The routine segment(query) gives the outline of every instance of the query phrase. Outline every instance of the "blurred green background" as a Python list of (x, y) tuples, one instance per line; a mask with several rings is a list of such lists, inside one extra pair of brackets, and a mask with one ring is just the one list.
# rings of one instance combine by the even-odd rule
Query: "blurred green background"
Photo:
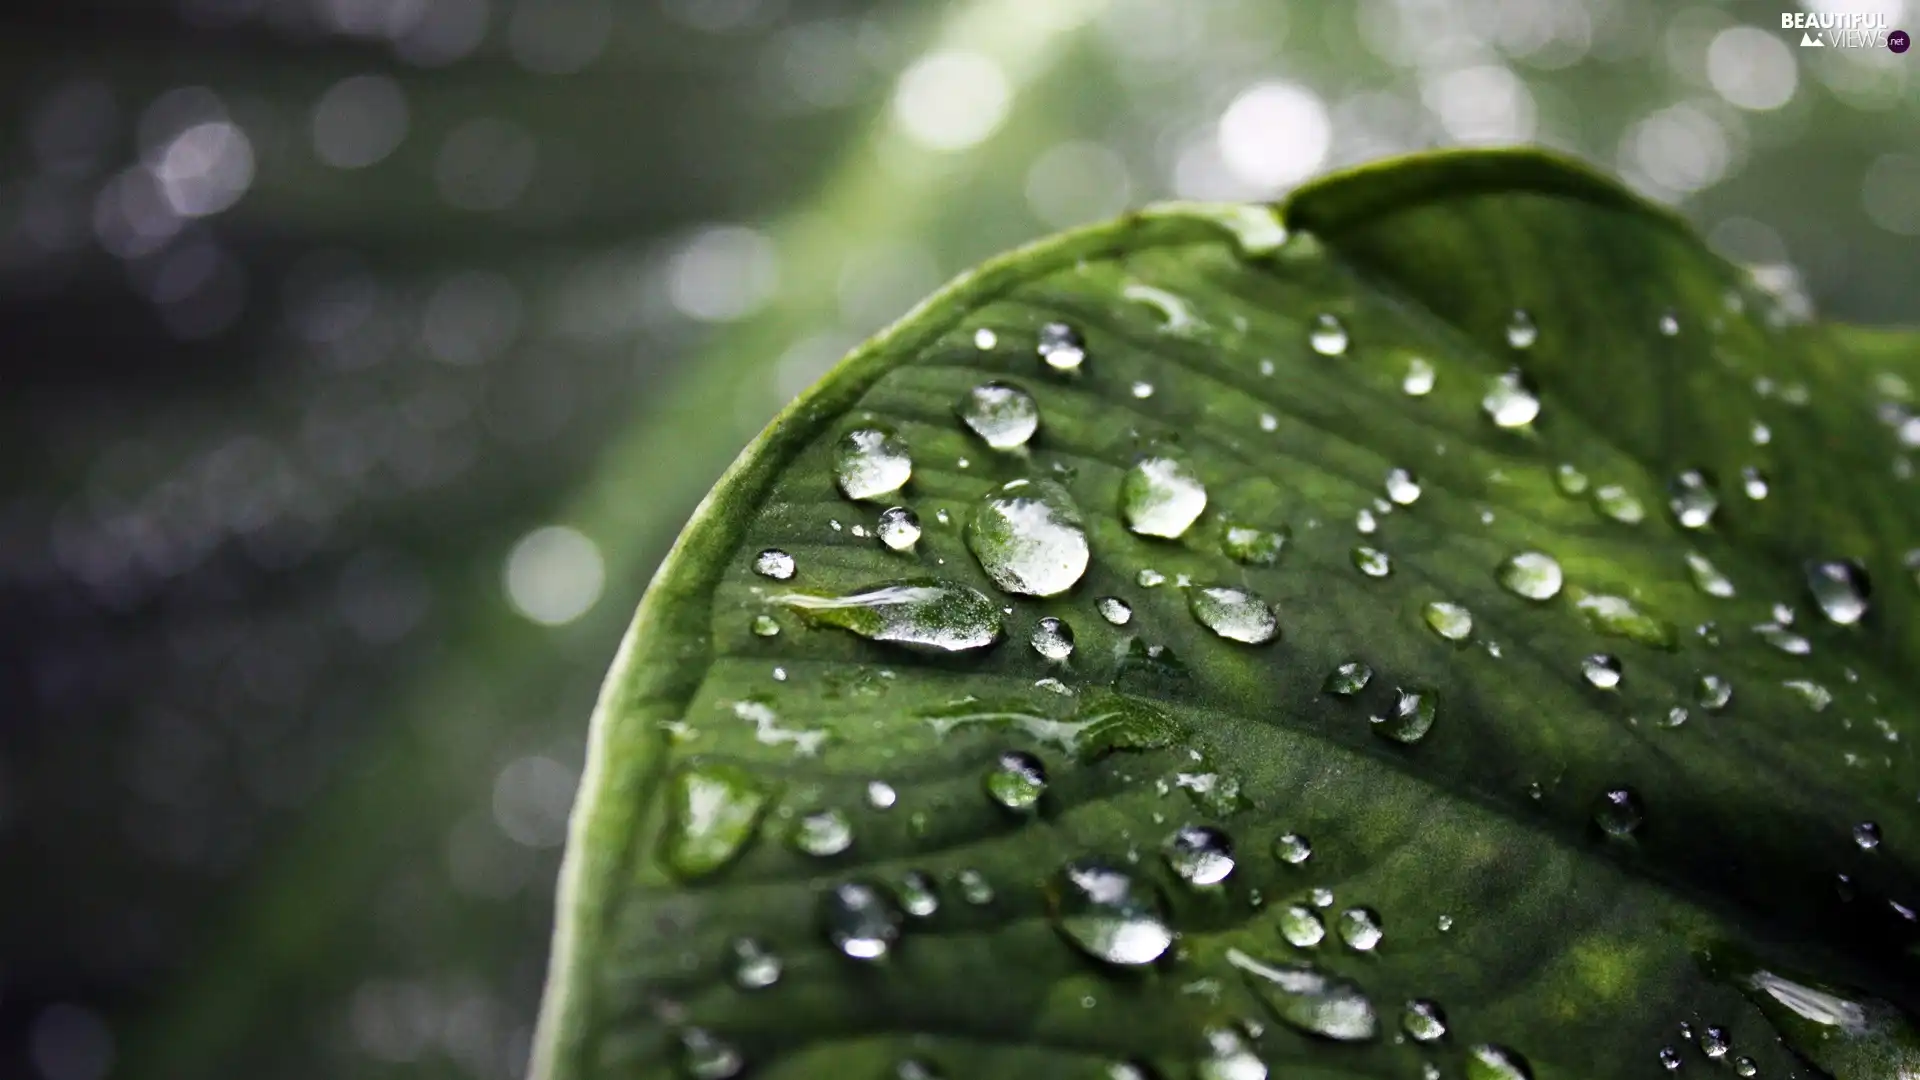
[(1692, 218), (1715, 246), (1836, 319), (1910, 323), (1920, 260), (1920, 52), (1800, 45), (1782, 10), (1866, 14), (1914, 31), (1914, 0), (1682, 3), (1658, 0), (393, 0), (47, 0), (0, 15), (0, 1038), (0, 1077), (521, 1077), (543, 970), (556, 869), (592, 697), (627, 617), (678, 526), (736, 450), (847, 348), (983, 255), (1154, 199), (1268, 199), (1324, 171), (1426, 146), (1539, 142), (1583, 156)]

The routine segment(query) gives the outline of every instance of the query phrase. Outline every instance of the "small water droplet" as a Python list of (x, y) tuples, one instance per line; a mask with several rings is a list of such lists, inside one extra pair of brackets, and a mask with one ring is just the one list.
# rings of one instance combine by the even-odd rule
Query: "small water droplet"
[(1677, 524), (1686, 529), (1700, 529), (1709, 525), (1719, 506), (1719, 499), (1710, 477), (1701, 470), (1686, 470), (1677, 475), (1669, 484), (1669, 507)]
[(1735, 586), (1729, 578), (1704, 556), (1696, 552), (1689, 552), (1685, 557), (1691, 579), (1695, 587), (1704, 594), (1718, 598), (1732, 598), (1736, 593)]
[(1606, 517), (1624, 524), (1637, 524), (1644, 520), (1645, 512), (1643, 504), (1622, 485), (1609, 484), (1595, 488), (1593, 495), (1594, 506)]
[(1448, 641), (1457, 642), (1465, 641), (1473, 631), (1473, 620), (1471, 612), (1462, 605), (1446, 601), (1431, 601), (1422, 608), (1423, 619), (1432, 631)]
[(1362, 508), (1355, 514), (1355, 529), (1363, 535), (1372, 535), (1378, 530), (1378, 524), (1374, 512), (1369, 508)]
[(963, 868), (956, 876), (963, 900), (973, 906), (985, 906), (993, 901), (995, 894), (991, 884), (981, 871), (971, 868)]
[(1195, 1080), (1268, 1080), (1269, 1071), (1241, 1033), (1230, 1028), (1213, 1028), (1205, 1032), (1206, 1053), (1195, 1062)]
[(1670, 1072), (1679, 1070), (1683, 1063), (1680, 1053), (1672, 1046), (1661, 1047), (1658, 1053), (1658, 1059), (1663, 1068)]
[(1325, 937), (1325, 926), (1319, 915), (1309, 907), (1295, 904), (1282, 909), (1279, 919), (1279, 926), (1283, 939), (1297, 948), (1311, 948), (1318, 945)]
[(1788, 629), (1786, 625), (1776, 621), (1759, 625), (1754, 628), (1755, 632), (1765, 642), (1777, 650), (1788, 655), (1803, 656), (1811, 654), (1811, 644), (1806, 638)]
[(1596, 801), (1592, 819), (1606, 834), (1614, 838), (1625, 839), (1634, 835), (1644, 824), (1644, 814), (1637, 795), (1630, 789), (1623, 786), (1605, 790)]
[(1236, 866), (1231, 838), (1221, 829), (1200, 825), (1186, 825), (1172, 832), (1162, 845), (1162, 853), (1170, 869), (1186, 883), (1198, 886), (1214, 885), (1225, 880)]
[(1124, 871), (1096, 859), (1086, 858), (1067, 863), (1051, 880), (1048, 891), (1049, 908), (1056, 928), (1070, 942), (1095, 959), (1114, 965), (1135, 966), (1150, 964), (1164, 954), (1173, 941), (1173, 932), (1165, 916), (1163, 902), (1151, 882), (1137, 880)]
[(932, 1064), (917, 1058), (905, 1058), (896, 1063), (892, 1080), (944, 1080), (944, 1075)]
[(1466, 1080), (1534, 1080), (1530, 1065), (1522, 1055), (1512, 1049), (1496, 1044), (1479, 1044), (1470, 1048), (1466, 1067)]
[(1445, 1036), (1448, 1030), (1445, 1013), (1437, 1003), (1427, 999), (1412, 999), (1405, 1004), (1401, 1020), (1401, 1027), (1408, 1037), (1419, 1043), (1433, 1042)]
[(1506, 429), (1520, 428), (1532, 423), (1540, 411), (1540, 400), (1529, 387), (1519, 371), (1509, 371), (1498, 376), (1490, 382), (1482, 401), (1483, 412), (1499, 427)]
[(1132, 396), (1138, 399), (1146, 399), (1153, 396), (1155, 389), (1150, 383), (1143, 381), (1137, 381), (1132, 384), (1131, 389)]
[(1263, 432), (1272, 432), (1277, 431), (1278, 425), (1278, 419), (1273, 413), (1262, 413), (1258, 419), (1258, 425)]
[(1004, 809), (1020, 813), (1032, 811), (1048, 787), (1048, 778), (1044, 764), (1034, 755), (1020, 750), (1009, 750), (999, 755), (993, 769), (988, 772), (984, 784), (989, 797)]
[(1423, 739), (1432, 728), (1437, 710), (1437, 692), (1432, 690), (1400, 688), (1396, 693), (1395, 703), (1388, 716), (1371, 716), (1371, 728), (1376, 735), (1404, 744), (1414, 744)]
[(967, 524), (965, 538), (970, 550), (997, 587), (1012, 593), (1044, 597), (1058, 595), (1077, 583), (1086, 570), (1091, 556), (1079, 509), (1065, 488), (1054, 481), (1017, 479), (984, 496)]
[(1135, 577), (1136, 584), (1144, 588), (1151, 588), (1156, 587), (1164, 583), (1166, 579), (1165, 575), (1159, 571), (1151, 568), (1142, 568)]
[(835, 808), (803, 815), (797, 823), (792, 838), (794, 846), (803, 853), (818, 857), (837, 855), (849, 849), (854, 839), (851, 823), (844, 813)]
[(1865, 568), (1852, 559), (1810, 561), (1805, 568), (1808, 587), (1816, 602), (1828, 620), (1839, 625), (1851, 625), (1859, 622), (1869, 610), (1871, 584)]
[(1001, 639), (1003, 615), (984, 594), (964, 585), (927, 578), (880, 585), (859, 593), (841, 597), (823, 597), (806, 594), (784, 594), (771, 600), (798, 610), (808, 619), (847, 630), (867, 639), (938, 651), (961, 651), (989, 646)]
[(1305, 863), (1311, 858), (1312, 850), (1311, 845), (1307, 838), (1293, 833), (1285, 833), (1274, 842), (1274, 854), (1277, 859), (1289, 865), (1300, 865)]
[(846, 957), (861, 960), (877, 960), (885, 956), (899, 937), (901, 915), (893, 901), (880, 886), (860, 881), (849, 881), (838, 885), (821, 896), (821, 920), (831, 944)]
[(1506, 339), (1510, 347), (1523, 350), (1531, 348), (1538, 339), (1538, 331), (1530, 315), (1525, 310), (1515, 309), (1511, 314), (1505, 332)]
[(1120, 490), (1120, 509), (1127, 528), (1139, 535), (1171, 539), (1182, 536), (1207, 506), (1208, 496), (1204, 484), (1183, 462), (1167, 457), (1149, 457), (1137, 462), (1123, 478)]
[(780, 633), (780, 627), (777, 621), (769, 615), (762, 614), (756, 616), (752, 622), (752, 632), (758, 637), (774, 637)]
[(1758, 1066), (1756, 1061), (1748, 1056), (1740, 1056), (1734, 1060), (1734, 1069), (1737, 1075), (1743, 1078), (1752, 1078), (1758, 1074)]
[(1437, 929), (1442, 932), (1450, 932), (1454, 925), (1454, 920), (1452, 916), (1447, 914), (1443, 914), (1438, 917), (1436, 923)]
[(682, 1063), (690, 1080), (727, 1080), (739, 1074), (745, 1062), (735, 1047), (704, 1029), (690, 1028), (681, 1034)]
[(1116, 597), (1102, 597), (1095, 604), (1100, 615), (1109, 623), (1116, 626), (1125, 625), (1131, 620), (1133, 612), (1130, 605)]
[(939, 900), (935, 883), (931, 876), (921, 871), (909, 871), (903, 875), (899, 891), (899, 899), (902, 909), (907, 916), (922, 919), (932, 916), (939, 910)]
[(1339, 937), (1346, 946), (1357, 951), (1368, 952), (1376, 948), (1384, 936), (1380, 918), (1377, 912), (1368, 907), (1353, 907), (1342, 912), (1336, 924)]
[(782, 550), (769, 548), (758, 553), (754, 562), (753, 569), (759, 575), (776, 580), (787, 580), (793, 577), (796, 569), (796, 563), (792, 556)]
[(1588, 490), (1590, 482), (1586, 474), (1570, 463), (1561, 463), (1555, 467), (1554, 480), (1557, 489), (1563, 494), (1571, 497), (1581, 495)]
[(922, 531), (918, 517), (913, 511), (904, 507), (896, 506), (883, 511), (878, 520), (876, 533), (886, 547), (898, 553), (911, 550), (921, 537)]
[(1339, 1041), (1363, 1041), (1375, 1038), (1378, 1024), (1374, 1007), (1356, 982), (1328, 974), (1306, 964), (1272, 964), (1263, 962), (1238, 949), (1227, 950), (1227, 961), (1242, 972), (1249, 987), (1282, 1023), (1309, 1034)]
[(1585, 595), (1576, 600), (1576, 607), (1586, 619), (1590, 627), (1598, 633), (1623, 638), (1660, 649), (1673, 649), (1677, 643), (1677, 633), (1672, 626), (1642, 611), (1625, 597), (1610, 595)]
[(1334, 894), (1330, 889), (1323, 887), (1315, 887), (1310, 891), (1309, 898), (1312, 904), (1320, 908), (1329, 908), (1334, 902)]
[(1223, 554), (1241, 564), (1256, 566), (1270, 566), (1276, 563), (1290, 538), (1290, 530), (1285, 527), (1275, 530), (1228, 524), (1222, 531), (1221, 549)]
[(1384, 578), (1391, 573), (1391, 559), (1387, 553), (1371, 546), (1359, 545), (1352, 549), (1351, 557), (1354, 566), (1365, 575), (1372, 578)]
[(1402, 391), (1409, 396), (1421, 397), (1429, 394), (1435, 386), (1437, 374), (1435, 367), (1428, 361), (1419, 357), (1409, 358), (1407, 369), (1402, 381)]
[(901, 489), (912, 476), (912, 460), (906, 444), (894, 433), (883, 428), (871, 427), (852, 430), (845, 434), (836, 445), (834, 470), (837, 486), (847, 498), (864, 501), (891, 495)]
[(1718, 675), (1709, 673), (1701, 675), (1696, 685), (1695, 701), (1697, 706), (1706, 712), (1718, 712), (1727, 707), (1733, 694), (1732, 684), (1726, 679)]
[(1038, 620), (1030, 638), (1030, 642), (1035, 651), (1044, 658), (1055, 662), (1067, 660), (1074, 651), (1075, 639), (1071, 626), (1061, 619), (1049, 616)]
[(1703, 1053), (1711, 1060), (1722, 1059), (1731, 1049), (1731, 1035), (1724, 1027), (1709, 1025), (1702, 1030), (1698, 1039), (1698, 1043)]
[(1278, 619), (1272, 607), (1249, 591), (1229, 586), (1191, 587), (1187, 593), (1190, 612), (1197, 621), (1222, 638), (1246, 644), (1257, 645), (1269, 643), (1278, 636)]
[(1040, 420), (1039, 408), (1033, 397), (1021, 387), (999, 382), (989, 382), (972, 388), (955, 406), (955, 412), (965, 425), (991, 448), (998, 450), (1011, 450), (1025, 445), (1037, 431)]
[(977, 350), (986, 351), (995, 348), (998, 342), (997, 334), (990, 328), (982, 327), (975, 330), (972, 340)]
[(1671, 337), (1675, 336), (1679, 333), (1680, 327), (1679, 321), (1675, 313), (1668, 311), (1659, 316), (1657, 324), (1659, 332), (1664, 336)]
[(1326, 677), (1322, 688), (1324, 693), (1345, 697), (1350, 697), (1357, 694), (1367, 686), (1373, 675), (1372, 668), (1360, 660), (1350, 660), (1340, 664)]
[(1395, 467), (1388, 471), (1385, 478), (1385, 488), (1387, 496), (1393, 503), (1404, 506), (1414, 504), (1422, 495), (1422, 486), (1412, 471), (1403, 467)]
[(783, 971), (783, 962), (766, 944), (754, 938), (742, 937), (734, 940), (730, 945), (732, 982), (742, 990), (764, 989), (777, 983)]
[(1079, 334), (1065, 323), (1053, 322), (1044, 325), (1039, 331), (1036, 352), (1047, 367), (1057, 372), (1072, 373), (1080, 370), (1086, 357), (1084, 344)]
[(1742, 485), (1744, 494), (1751, 500), (1764, 500), (1770, 492), (1770, 485), (1767, 475), (1756, 466), (1747, 466), (1742, 469)]
[(1331, 313), (1324, 313), (1317, 316), (1309, 333), (1309, 345), (1316, 354), (1329, 357), (1343, 355), (1349, 347), (1349, 336), (1340, 319)]
[(1855, 843), (1862, 851), (1870, 851), (1875, 849), (1880, 845), (1881, 839), (1880, 828), (1877, 823), (1870, 821), (1862, 821), (1854, 826), (1852, 834)]
[(1497, 572), (1497, 580), (1508, 591), (1525, 598), (1538, 601), (1548, 600), (1558, 594), (1564, 582), (1563, 572), (1559, 564), (1552, 556), (1536, 551), (1526, 551), (1515, 554), (1501, 564)]
[(878, 810), (884, 810), (892, 808), (897, 803), (898, 793), (892, 786), (882, 781), (869, 781), (866, 787), (866, 800), (869, 807)]
[(1831, 705), (1833, 698), (1831, 691), (1821, 684), (1808, 680), (1785, 680), (1781, 685), (1795, 694), (1814, 712), (1822, 712)]

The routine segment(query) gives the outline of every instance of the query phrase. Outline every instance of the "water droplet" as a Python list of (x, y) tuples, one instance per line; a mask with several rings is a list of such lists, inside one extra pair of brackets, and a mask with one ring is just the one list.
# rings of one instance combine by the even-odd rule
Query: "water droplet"
[(1221, 551), (1228, 557), (1244, 565), (1269, 566), (1276, 563), (1290, 537), (1290, 530), (1284, 527), (1277, 530), (1269, 530), (1246, 526), (1228, 525), (1222, 531)]
[(1770, 492), (1770, 483), (1765, 473), (1756, 466), (1747, 466), (1742, 468), (1742, 485), (1744, 493), (1751, 500), (1764, 500)]
[(1420, 357), (1409, 358), (1407, 369), (1402, 381), (1403, 392), (1408, 395), (1418, 397), (1428, 395), (1432, 390), (1436, 382), (1437, 371), (1430, 362)]
[(774, 637), (780, 633), (780, 627), (777, 621), (769, 615), (762, 614), (756, 616), (752, 622), (752, 632), (758, 637)]
[(676, 772), (668, 792), (668, 820), (663, 847), (663, 861), (678, 878), (691, 879), (707, 876), (731, 862), (751, 840), (771, 794), (745, 770), (728, 764), (693, 764)]
[(1670, 311), (1660, 315), (1657, 324), (1659, 332), (1664, 336), (1671, 337), (1675, 336), (1679, 333), (1680, 325), (1677, 316)]
[(1437, 1003), (1426, 999), (1412, 999), (1405, 1004), (1401, 1020), (1401, 1027), (1408, 1037), (1419, 1043), (1433, 1042), (1445, 1036), (1448, 1030), (1445, 1013)]
[(1230, 586), (1191, 587), (1187, 593), (1189, 608), (1195, 619), (1222, 638), (1247, 644), (1258, 645), (1273, 641), (1278, 635), (1277, 616), (1271, 607), (1252, 593)]
[(1039, 332), (1036, 351), (1047, 367), (1055, 371), (1065, 373), (1077, 372), (1082, 366), (1086, 356), (1084, 344), (1079, 334), (1064, 323), (1054, 322), (1043, 325)]
[(1752, 1078), (1758, 1074), (1758, 1065), (1753, 1058), (1746, 1056), (1741, 1056), (1735, 1059), (1734, 1068), (1737, 1075), (1743, 1078)]
[(1736, 592), (1734, 585), (1729, 578), (1704, 556), (1690, 551), (1685, 557), (1691, 579), (1695, 587), (1704, 594), (1718, 598), (1732, 598)]
[(1851, 625), (1859, 622), (1868, 611), (1871, 586), (1866, 570), (1856, 561), (1849, 559), (1810, 561), (1805, 569), (1808, 588), (1828, 620), (1838, 625)]
[(783, 962), (765, 943), (753, 938), (741, 937), (731, 942), (732, 981), (739, 988), (745, 990), (763, 989), (777, 983), (783, 971)]
[(963, 900), (969, 904), (977, 907), (989, 904), (993, 901), (995, 895), (991, 884), (981, 871), (964, 867), (955, 877), (960, 888)]
[(1385, 936), (1378, 913), (1367, 907), (1353, 907), (1342, 912), (1336, 924), (1339, 936), (1345, 945), (1357, 951), (1367, 952), (1373, 950)]
[(689, 1028), (681, 1034), (682, 1061), (686, 1074), (693, 1080), (729, 1080), (740, 1072), (744, 1065), (743, 1056), (731, 1045), (701, 1028)]
[(1325, 973), (1307, 964), (1267, 964), (1237, 949), (1228, 949), (1225, 955), (1229, 963), (1243, 972), (1250, 989), (1271, 1009), (1276, 1018), (1289, 1026), (1312, 1035), (1340, 1041), (1364, 1041), (1376, 1037), (1378, 1024), (1374, 1007), (1356, 982)]
[(882, 781), (874, 780), (866, 784), (866, 800), (869, 807), (876, 810), (890, 809), (897, 803), (898, 793), (892, 786)]
[(1293, 833), (1287, 833), (1276, 839), (1273, 850), (1276, 858), (1289, 865), (1302, 865), (1311, 858), (1312, 850), (1311, 845), (1307, 838)]
[(1436, 921), (1437, 929), (1442, 932), (1450, 932), (1454, 924), (1454, 920), (1452, 916), (1447, 914), (1441, 914)]
[(1507, 429), (1520, 428), (1532, 423), (1540, 411), (1540, 401), (1518, 371), (1509, 371), (1498, 376), (1490, 382), (1482, 401), (1483, 412), (1499, 427)]
[(1904, 565), (1916, 588), (1920, 588), (1920, 547), (1907, 552), (1904, 557)]
[(1470, 1048), (1466, 1067), (1466, 1080), (1534, 1080), (1530, 1065), (1522, 1055), (1512, 1049), (1496, 1044), (1479, 1044)]
[(955, 413), (968, 428), (994, 450), (1011, 450), (1025, 445), (1037, 431), (1040, 420), (1040, 411), (1035, 399), (1024, 389), (1008, 383), (988, 382), (973, 388), (955, 404)]
[(1677, 524), (1686, 529), (1701, 529), (1708, 525), (1719, 508), (1719, 500), (1710, 478), (1701, 470), (1687, 470), (1677, 475), (1669, 484), (1669, 507)]
[(1195, 1062), (1195, 1080), (1268, 1080), (1268, 1069), (1240, 1033), (1230, 1028), (1212, 1028), (1205, 1033), (1206, 1054)]
[(1063, 661), (1069, 658), (1073, 652), (1075, 643), (1074, 633), (1070, 625), (1061, 619), (1049, 616), (1038, 620), (1030, 638), (1031, 645), (1043, 658), (1053, 661)]
[(1273, 413), (1262, 413), (1258, 420), (1258, 425), (1263, 432), (1272, 432), (1277, 431), (1278, 425), (1278, 419)]
[(760, 551), (755, 559), (753, 570), (759, 575), (776, 580), (787, 580), (793, 577), (797, 565), (791, 555), (778, 549), (770, 549)]
[(1644, 520), (1645, 511), (1641, 501), (1620, 485), (1608, 484), (1594, 489), (1593, 499), (1595, 507), (1606, 517), (1624, 524), (1637, 524)]
[(1138, 399), (1146, 399), (1152, 397), (1155, 388), (1149, 382), (1137, 381), (1132, 384), (1131, 389), (1132, 396)]
[(1387, 496), (1393, 503), (1404, 506), (1414, 504), (1422, 495), (1422, 487), (1416, 476), (1408, 468), (1396, 467), (1388, 471), (1385, 478), (1385, 488)]
[(1852, 834), (1855, 843), (1862, 851), (1870, 851), (1875, 849), (1880, 845), (1881, 839), (1880, 828), (1877, 823), (1870, 821), (1862, 821), (1854, 826)]
[(967, 525), (966, 542), (983, 569), (999, 588), (1013, 593), (1046, 597), (1065, 592), (1084, 575), (1091, 556), (1080, 512), (1066, 489), (1054, 481), (1017, 479), (984, 496)]
[(922, 536), (922, 530), (918, 517), (913, 511), (904, 507), (896, 506), (883, 511), (878, 520), (876, 533), (886, 547), (897, 552), (910, 551)]
[(1683, 1063), (1680, 1053), (1673, 1047), (1667, 1046), (1661, 1048), (1658, 1053), (1658, 1059), (1663, 1068), (1670, 1072), (1680, 1069)]
[(1423, 607), (1423, 619), (1432, 631), (1448, 641), (1459, 642), (1466, 640), (1472, 633), (1473, 619), (1470, 611), (1462, 605), (1445, 601), (1431, 601)]
[(850, 881), (838, 885), (823, 895), (821, 902), (821, 920), (831, 944), (846, 957), (861, 960), (877, 960), (885, 956), (899, 937), (901, 916), (893, 901), (880, 886), (864, 882)]
[(1781, 685), (1795, 694), (1814, 712), (1821, 712), (1830, 706), (1833, 699), (1831, 691), (1821, 684), (1807, 680), (1786, 680)]
[(1136, 880), (1127, 873), (1096, 859), (1079, 859), (1067, 864), (1053, 877), (1048, 890), (1049, 908), (1057, 930), (1090, 957), (1115, 965), (1132, 966), (1150, 964), (1166, 952), (1174, 939), (1161, 899), (1151, 882)]
[(1236, 866), (1231, 838), (1221, 829), (1200, 825), (1186, 825), (1173, 832), (1162, 845), (1162, 853), (1170, 869), (1186, 883), (1198, 886), (1214, 885), (1225, 880)]
[(1309, 344), (1313, 351), (1323, 356), (1338, 356), (1345, 353), (1349, 345), (1349, 336), (1340, 319), (1331, 313), (1324, 313), (1317, 316), (1309, 333)]
[(873, 427), (853, 430), (844, 435), (836, 445), (834, 472), (839, 489), (846, 497), (856, 500), (873, 500), (896, 493), (909, 481), (912, 471), (912, 460), (906, 444), (892, 432), (882, 428)]
[(1806, 638), (1788, 629), (1786, 625), (1778, 621), (1759, 625), (1754, 628), (1757, 635), (1768, 644), (1777, 650), (1788, 655), (1804, 656), (1811, 654), (1811, 644)]
[(1151, 457), (1137, 462), (1123, 479), (1120, 491), (1120, 510), (1128, 528), (1138, 535), (1172, 539), (1180, 537), (1207, 506), (1208, 497), (1204, 485), (1184, 463), (1171, 458)]
[(844, 813), (835, 808), (804, 815), (799, 819), (792, 837), (794, 846), (805, 854), (820, 857), (836, 855), (848, 850), (854, 839), (851, 823)]
[(845, 597), (823, 597), (806, 594), (783, 594), (772, 601), (794, 608), (813, 621), (844, 629), (871, 640), (939, 651), (961, 651), (994, 645), (1002, 634), (1002, 614), (989, 598), (968, 586), (926, 578), (885, 584)]
[(1133, 612), (1130, 606), (1121, 599), (1113, 597), (1102, 597), (1095, 604), (1100, 615), (1109, 623), (1116, 626), (1125, 625), (1131, 620)]
[(1165, 575), (1159, 571), (1151, 568), (1142, 568), (1135, 576), (1136, 584), (1144, 588), (1151, 588), (1156, 587), (1164, 583), (1166, 579)]
[(998, 342), (998, 338), (996, 332), (990, 328), (983, 327), (976, 329), (973, 335), (973, 343), (978, 350), (985, 351), (995, 348)]
[(1524, 350), (1532, 347), (1537, 340), (1538, 330), (1529, 314), (1523, 309), (1514, 309), (1505, 330), (1506, 339), (1511, 348)]
[(1399, 688), (1394, 705), (1388, 716), (1371, 716), (1371, 728), (1376, 735), (1405, 744), (1417, 743), (1427, 735), (1433, 725), (1437, 709), (1437, 692), (1432, 690)]
[(908, 871), (902, 878), (899, 894), (900, 905), (907, 916), (922, 919), (935, 915), (939, 908), (939, 900), (935, 884), (931, 876), (921, 871)]
[(1576, 607), (1585, 617), (1590, 627), (1599, 633), (1624, 638), (1652, 647), (1671, 650), (1676, 646), (1676, 632), (1672, 626), (1642, 611), (1624, 597), (1608, 595), (1585, 595), (1576, 600)]
[(917, 1058), (906, 1058), (897, 1062), (894, 1069), (893, 1080), (944, 1080), (944, 1075), (932, 1064)]
[(1315, 887), (1310, 892), (1310, 902), (1320, 908), (1330, 907), (1334, 901), (1334, 894), (1330, 889), (1323, 887)]
[(999, 755), (993, 769), (988, 772), (985, 779), (985, 787), (990, 799), (1007, 810), (1024, 813), (1033, 809), (1047, 789), (1048, 779), (1044, 764), (1034, 755), (1020, 750), (1009, 750)]
[(1387, 553), (1371, 546), (1359, 545), (1352, 549), (1351, 558), (1355, 567), (1366, 576), (1373, 578), (1384, 578), (1391, 573), (1391, 559)]
[(1373, 675), (1371, 667), (1359, 660), (1350, 660), (1340, 664), (1329, 674), (1323, 684), (1323, 692), (1344, 697), (1350, 697), (1357, 694), (1367, 686)]
[(1590, 481), (1586, 474), (1570, 463), (1561, 463), (1555, 468), (1554, 481), (1557, 489), (1563, 494), (1571, 497), (1581, 495), (1588, 490)]
[(1605, 790), (1596, 801), (1593, 816), (1595, 823), (1609, 836), (1622, 839), (1631, 838), (1644, 824), (1644, 813), (1637, 795), (1630, 789), (1623, 786)]
[(1311, 948), (1318, 945), (1325, 938), (1325, 927), (1319, 915), (1310, 908), (1296, 904), (1287, 906), (1280, 914), (1279, 927), (1283, 938), (1296, 948)]
[(1700, 1033), (1698, 1043), (1703, 1053), (1711, 1060), (1722, 1059), (1731, 1049), (1731, 1036), (1723, 1026), (1707, 1026)]
[(1562, 569), (1552, 556), (1536, 551), (1516, 553), (1500, 565), (1497, 574), (1498, 582), (1510, 592), (1528, 599), (1542, 601), (1550, 599), (1559, 593), (1564, 581)]
[(1695, 702), (1703, 711), (1718, 712), (1727, 707), (1733, 694), (1732, 684), (1723, 677), (1713, 674), (1702, 674), (1696, 685)]

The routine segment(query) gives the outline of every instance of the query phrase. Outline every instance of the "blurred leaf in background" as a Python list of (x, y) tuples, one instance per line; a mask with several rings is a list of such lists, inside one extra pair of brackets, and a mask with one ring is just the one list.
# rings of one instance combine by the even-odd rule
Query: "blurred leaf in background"
[[(1692, 218), (1715, 246), (1830, 316), (1867, 323), (1908, 318), (1920, 239), (1919, 53), (1798, 47), (1771, 4), (1598, 0), (1001, 0), (905, 5), (759, 0), (76, 0), (13, 6), (0, 24), (0, 650), (0, 1065), (0, 1072), (59, 1080), (255, 1071), (277, 1076), (519, 1075), (545, 959), (553, 875), (593, 692), (620, 627), (672, 535), (736, 448), (845, 350), (964, 266), (1024, 239), (1156, 198), (1268, 199), (1329, 168), (1423, 146), (1537, 141), (1585, 156)], [(1920, 16), (1900, 0), (1822, 1), (1810, 9)]]

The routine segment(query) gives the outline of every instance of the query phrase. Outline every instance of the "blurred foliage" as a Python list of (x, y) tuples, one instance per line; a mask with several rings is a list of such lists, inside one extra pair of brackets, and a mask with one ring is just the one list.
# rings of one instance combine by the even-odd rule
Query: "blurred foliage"
[[(1650, 0), (1029, 0), (883, 6), (810, 0), (74, 0), (11, 10), (0, 24), (0, 357), (0, 650), (0, 843), (12, 887), (0, 902), (0, 1074), (88, 1080), (116, 1060), (115, 1075), (518, 1075), (541, 977), (560, 829), (601, 664), (664, 546), (735, 449), (840, 353), (964, 265), (1033, 235), (1158, 197), (1265, 198), (1324, 168), (1427, 145), (1538, 140), (1588, 157), (1679, 208), (1729, 255), (1795, 270), (1825, 314), (1869, 323), (1907, 318), (1920, 224), (1919, 53), (1796, 48), (1771, 5)], [(510, 596), (502, 575), (517, 549), (526, 587)], [(563, 542), (515, 546), (556, 522)]]

